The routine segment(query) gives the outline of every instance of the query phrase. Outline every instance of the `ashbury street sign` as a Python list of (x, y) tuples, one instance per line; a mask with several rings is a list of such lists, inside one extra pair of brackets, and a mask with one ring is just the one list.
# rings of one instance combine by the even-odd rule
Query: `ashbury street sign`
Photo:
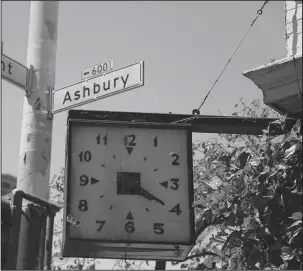
[(29, 69), (12, 59), (2, 54), (1, 65), (1, 77), (2, 77), (8, 81), (24, 89), (28, 89), (28, 83)]
[(92, 78), (86, 81), (80, 82), (76, 84), (60, 89), (53, 91), (52, 104), (52, 113), (56, 113), (78, 106), (88, 103), (92, 101), (104, 98), (126, 91), (136, 88), (144, 84), (143, 73), (144, 66), (144, 62), (142, 61), (104, 74), (100, 76)]

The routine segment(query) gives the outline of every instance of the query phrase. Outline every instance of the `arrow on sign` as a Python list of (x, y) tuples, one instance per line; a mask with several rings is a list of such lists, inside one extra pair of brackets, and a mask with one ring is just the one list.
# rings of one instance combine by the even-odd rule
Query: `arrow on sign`
[(91, 179), (91, 183), (92, 185), (98, 182), (100, 182), (100, 181), (92, 177)]
[(129, 156), (133, 150), (133, 149), (134, 148), (130, 147), (125, 148), (127, 149)]
[(160, 183), (163, 187), (167, 188), (168, 186), (168, 181), (165, 181)]

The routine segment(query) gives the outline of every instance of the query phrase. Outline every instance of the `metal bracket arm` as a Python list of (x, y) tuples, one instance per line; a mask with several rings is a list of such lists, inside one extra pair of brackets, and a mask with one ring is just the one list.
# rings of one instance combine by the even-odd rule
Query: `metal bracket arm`
[(48, 87), (48, 102), (47, 106), (48, 114), (48, 119), (53, 119), (52, 107), (53, 103), (53, 92), (54, 88), (50, 87)]

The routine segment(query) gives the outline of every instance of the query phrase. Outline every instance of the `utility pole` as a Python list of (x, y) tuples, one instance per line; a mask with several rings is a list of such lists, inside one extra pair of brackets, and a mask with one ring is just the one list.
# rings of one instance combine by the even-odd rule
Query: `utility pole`
[[(50, 91), (55, 87), (55, 76), (56, 60), (57, 38), (58, 17), (59, 1), (30, 1), (30, 17), (28, 47), (27, 58), (27, 66), (32, 68), (32, 85), (29, 95), (24, 98), (21, 134), (18, 178), (17, 183), (17, 190), (21, 190), (28, 194), (46, 201), (49, 201), (50, 173), (52, 133), (52, 120), (48, 112), (50, 104)], [(21, 269), (25, 270), (37, 268), (37, 259), (39, 255), (41, 230), (43, 223), (43, 215), (41, 215), (38, 206), (24, 201), (23, 212), (27, 215), (23, 215), (21, 221), (17, 265), (17, 270)]]

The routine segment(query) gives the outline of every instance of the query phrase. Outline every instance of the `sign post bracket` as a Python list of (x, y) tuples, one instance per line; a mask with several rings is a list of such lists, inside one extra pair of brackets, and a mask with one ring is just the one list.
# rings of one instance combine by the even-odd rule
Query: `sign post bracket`
[(34, 69), (33, 65), (30, 65), (30, 69), (28, 70), (27, 77), (27, 85), (25, 89), (26, 94), (25, 95), (26, 97), (30, 97), (31, 96), (32, 88), (32, 81), (33, 77)]
[(48, 115), (48, 119), (51, 119), (49, 120), (53, 119), (52, 107), (53, 103), (53, 90), (55, 89), (49, 86), (48, 89), (48, 102), (47, 107)]

